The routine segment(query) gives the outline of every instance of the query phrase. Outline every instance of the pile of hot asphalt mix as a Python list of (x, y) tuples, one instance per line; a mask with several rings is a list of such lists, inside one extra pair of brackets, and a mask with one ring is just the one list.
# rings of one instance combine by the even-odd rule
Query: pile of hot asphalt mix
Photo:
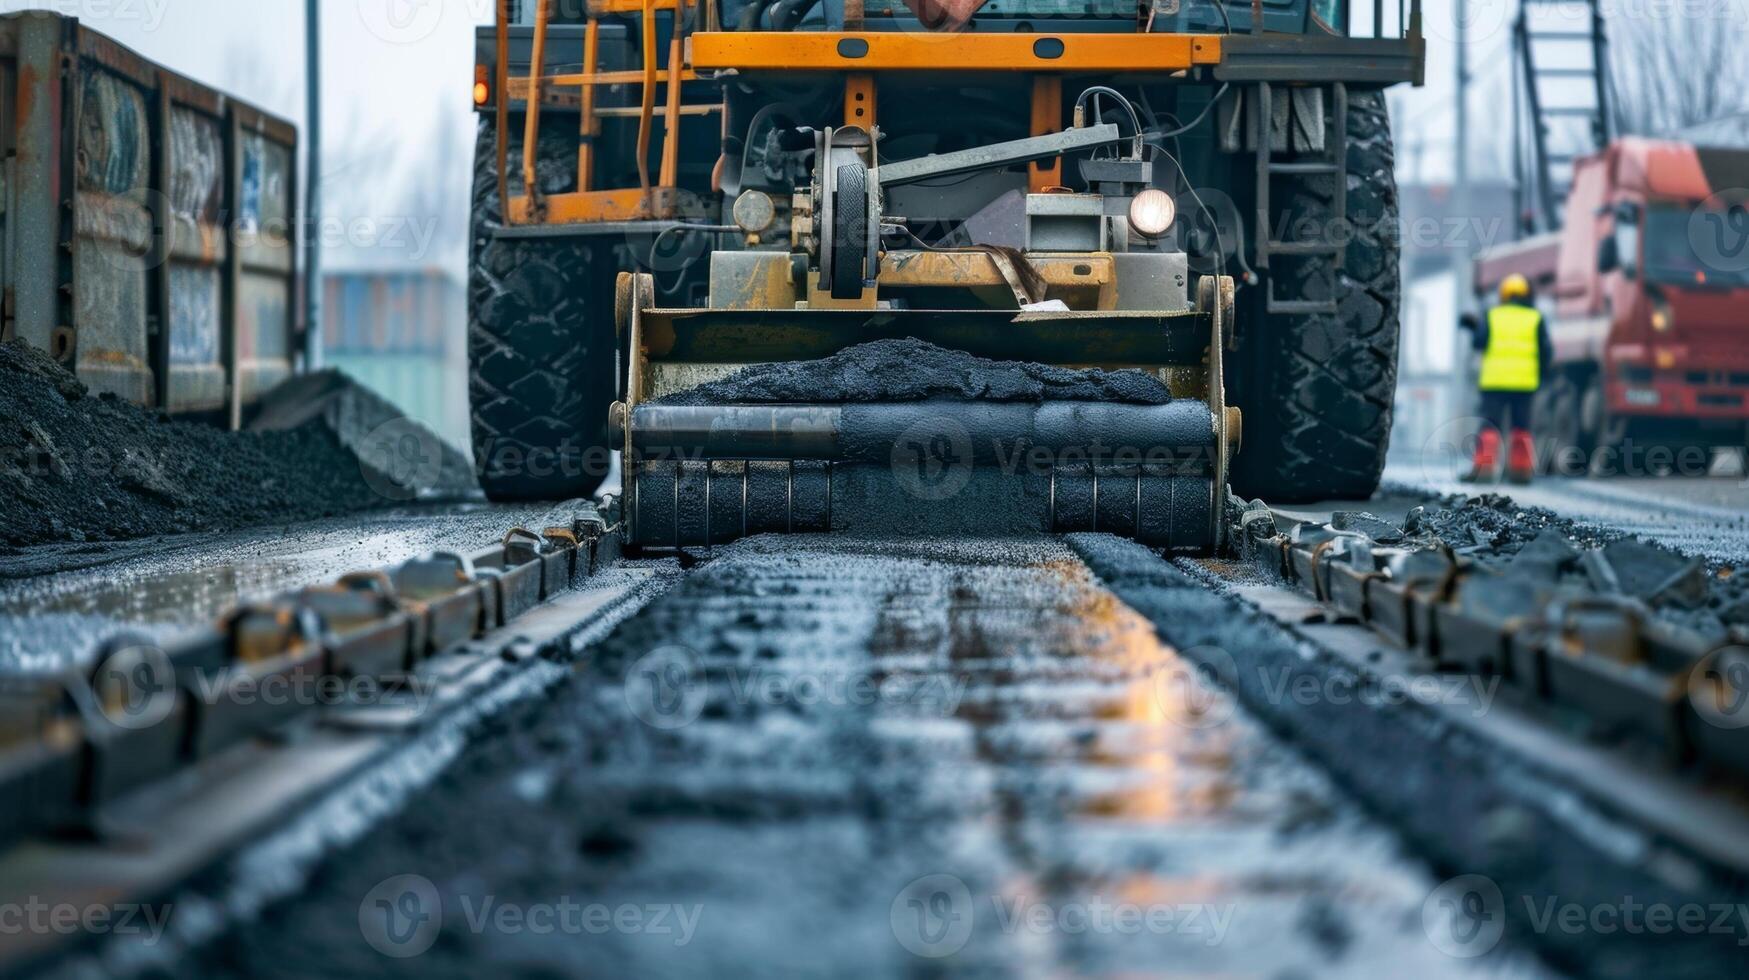
[(49, 543), (125, 540), (181, 532), (218, 530), (330, 516), (383, 505), (388, 502), (370, 488), (357, 460), (320, 421), (283, 432), (228, 432), (201, 424), (174, 421), (107, 395), (94, 394), (49, 356), (23, 343), (0, 343), (0, 550)]
[(908, 402), (931, 400), (1036, 403), (1048, 401), (1089, 401), (1158, 405), (1172, 401), (1167, 385), (1150, 374), (1131, 370), (1072, 369), (1029, 362), (987, 359), (910, 338), (866, 342), (817, 360), (760, 364), (739, 370), (728, 377), (655, 400), (657, 404), (677, 405)]

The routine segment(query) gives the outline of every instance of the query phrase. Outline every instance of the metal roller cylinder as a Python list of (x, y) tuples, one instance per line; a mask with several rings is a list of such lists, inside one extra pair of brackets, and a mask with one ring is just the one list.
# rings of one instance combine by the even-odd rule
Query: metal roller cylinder
[(640, 462), (630, 471), (627, 506), (633, 545), (655, 549), (709, 548), (755, 534), (840, 532), (876, 535), (982, 532), (990, 534), (1108, 532), (1176, 552), (1201, 554), (1214, 548), (1217, 494), (1211, 477), (1150, 472), (1136, 467), (1074, 465), (1041, 471), (1008, 472), (989, 466), (924, 484), (906, 470), (859, 463), (828, 463), (817, 460), (662, 460)]
[(630, 425), (626, 496), (632, 540), (638, 546), (663, 549), (711, 547), (753, 534), (846, 532), (874, 534), (1110, 532), (1179, 552), (1207, 552), (1216, 542), (1216, 421), (1205, 403), (1186, 400), (1158, 406), (1084, 402), (1006, 403), (942, 402), (799, 405), (640, 406), (617, 422)]
[(816, 405), (639, 406), (631, 412), (630, 446), (637, 457), (650, 461), (724, 459), (810, 460), (889, 465), (923, 452), (950, 455), (955, 463), (1042, 471), (1070, 464), (1129, 466), (1179, 475), (1213, 474), (1216, 461), (1215, 419), (1205, 403), (1184, 400), (1159, 406), (1094, 402), (995, 403), (926, 401), (922, 402)]

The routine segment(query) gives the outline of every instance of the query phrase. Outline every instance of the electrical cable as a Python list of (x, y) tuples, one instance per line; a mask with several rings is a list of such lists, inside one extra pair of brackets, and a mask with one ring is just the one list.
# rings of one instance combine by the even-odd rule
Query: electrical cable
[[(1130, 100), (1115, 89), (1108, 86), (1096, 85), (1083, 90), (1077, 98), (1075, 108), (1077, 113), (1082, 112), (1091, 98), (1100, 95), (1107, 95), (1119, 103), (1127, 114), (1132, 126), (1132, 134), (1139, 139), (1142, 133), (1140, 118)], [(1094, 109), (1097, 113), (1097, 103)]]
[(1148, 132), (1143, 134), (1145, 141), (1151, 141), (1155, 139), (1173, 138), (1198, 126), (1206, 119), (1230, 87), (1230, 83), (1223, 83), (1200, 112), (1189, 122), (1173, 130), (1162, 132)]
[[(1172, 139), (1174, 146), (1170, 148), (1151, 141), (1145, 144), (1157, 154), (1165, 156), (1174, 166), (1183, 185), (1195, 203), (1199, 212), (1208, 218), (1220, 264), (1218, 271), (1225, 272), (1226, 256), (1220, 234), (1218, 218), (1203, 200), (1190, 180), (1179, 159), (1183, 152), (1178, 136), (1196, 127), (1202, 122), (1228, 88), (1224, 83), (1207, 104), (1189, 124), (1180, 124), (1175, 116), (1169, 113), (1163, 116), (1176, 127), (1169, 130), (1158, 129), (1160, 118), (1152, 107), (1145, 87), (1139, 89), (1140, 102), (1149, 119), (1149, 130), (1147, 134), (1150, 139)], [(1229, 200), (1235, 219), (1235, 231), (1238, 238), (1234, 257), (1248, 284), (1256, 284), (1259, 280), (1257, 273), (1249, 265), (1244, 256), (1245, 242), (1243, 219), (1236, 204)]]
[[(1174, 165), (1185, 188), (1196, 205), (1199, 212), (1208, 218), (1211, 233), (1214, 238), (1217, 275), (1225, 272), (1228, 259), (1220, 233), (1218, 218), (1203, 200), (1180, 163), (1174, 156), (1163, 147), (1151, 143), (1147, 146), (1156, 153), (1164, 156)], [(1256, 275), (1245, 262), (1242, 255), (1237, 255), (1238, 264), (1247, 273), (1247, 283), (1255, 283)], [(1242, 249), (1243, 233), (1241, 227), (1240, 232)]]

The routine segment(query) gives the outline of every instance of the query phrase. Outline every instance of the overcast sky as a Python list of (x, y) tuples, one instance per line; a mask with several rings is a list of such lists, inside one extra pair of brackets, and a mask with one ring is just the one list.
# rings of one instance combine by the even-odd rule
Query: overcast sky
[[(466, 201), (473, 132), (470, 103), (473, 29), (492, 18), (493, 0), (323, 0), (326, 128), (323, 174), (328, 217), (345, 225), (331, 243), (338, 263), (422, 262), (460, 269), (465, 247)], [(186, 74), (217, 85), (301, 124), (303, 119), (303, 0), (0, 0), (0, 13), (38, 7), (67, 13)], [(1454, 0), (1425, 0), (1424, 18), (1428, 44), (1427, 85), (1419, 90), (1401, 86), (1391, 96), (1397, 121), (1399, 172), (1404, 179), (1448, 180), (1453, 150)], [(1472, 73), (1472, 173), (1503, 173), (1508, 150), (1497, 136), (1505, 125), (1509, 28), (1515, 0), (1468, 0)]]

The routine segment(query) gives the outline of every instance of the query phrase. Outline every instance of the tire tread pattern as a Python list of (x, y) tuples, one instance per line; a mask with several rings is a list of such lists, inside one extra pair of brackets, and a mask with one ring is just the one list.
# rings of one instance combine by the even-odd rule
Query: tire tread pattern
[[(1347, 225), (1350, 231), (1343, 269), (1335, 276), (1337, 314), (1262, 316), (1263, 303), (1256, 304), (1262, 329), (1251, 332), (1264, 343), (1248, 360), (1250, 375), (1238, 385), (1246, 415), (1246, 442), (1236, 461), (1234, 483), (1239, 493), (1287, 503), (1336, 498), (1367, 498), (1377, 490), (1388, 449), (1396, 384), (1400, 304), (1398, 204), (1390, 123), (1382, 91), (1350, 89), (1348, 106)], [(1271, 220), (1290, 229), (1310, 221), (1329, 227), (1334, 205), (1334, 180), (1329, 174), (1280, 178), (1279, 205)], [(1280, 298), (1324, 299), (1329, 295), (1330, 273), (1326, 265), (1304, 260), (1277, 263), (1275, 288)]]
[[(501, 221), (495, 166), (496, 147), (492, 120), (482, 118), (476, 144), (470, 260), (468, 345), (470, 414), (477, 473), (488, 497), (495, 501), (567, 499), (594, 493), (604, 470), (606, 410), (614, 389), (614, 343), (608, 303), (600, 301), (600, 279), (613, 280), (609, 270), (599, 268), (596, 252), (578, 239), (505, 239), (489, 234)], [(554, 193), (574, 178), (563, 169), (564, 140), (541, 141), (543, 189)], [(512, 143), (512, 194), (521, 192), (514, 162), (521, 150)]]

